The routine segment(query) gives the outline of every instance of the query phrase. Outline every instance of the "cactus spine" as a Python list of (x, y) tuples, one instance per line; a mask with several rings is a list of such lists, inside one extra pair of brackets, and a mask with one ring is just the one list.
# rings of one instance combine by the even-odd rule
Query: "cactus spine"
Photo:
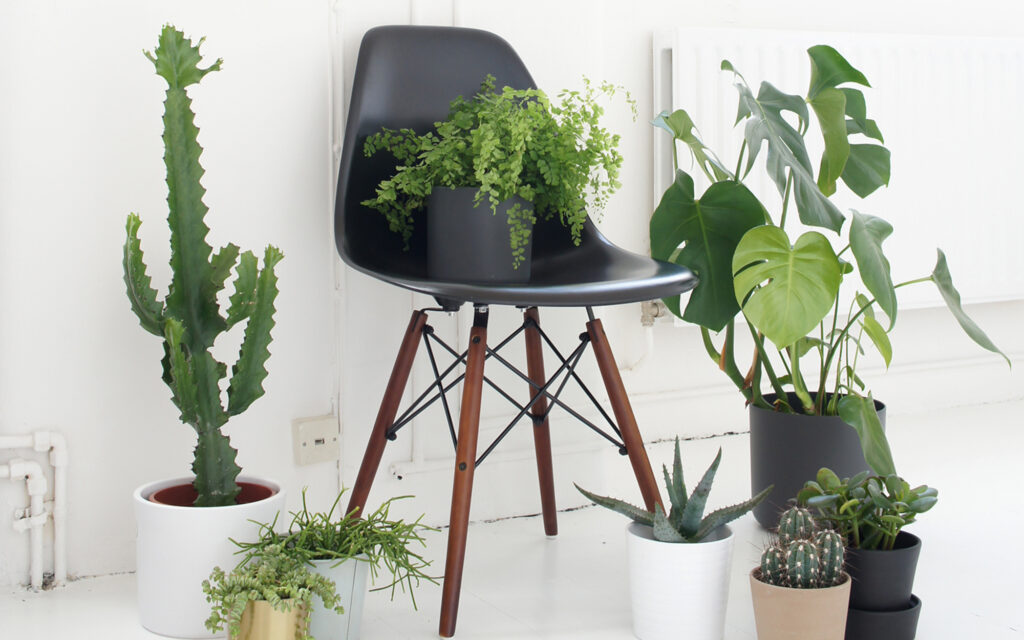
[(824, 588), (839, 584), (845, 580), (843, 569), (845, 553), (842, 535), (830, 530), (815, 532), (814, 522), (805, 519), (806, 510), (794, 508), (786, 512), (780, 520), (779, 536), (762, 553), (760, 567), (760, 580), (771, 585), (794, 588)]
[[(205, 69), (199, 68), (201, 39), (195, 46), (183, 33), (168, 25), (163, 28), (155, 54), (145, 53), (168, 84), (163, 121), (168, 194), (172, 278), (166, 298), (160, 302), (146, 272), (138, 231), (142, 221), (134, 212), (128, 216), (124, 252), (124, 277), (131, 305), (144, 329), (164, 339), (163, 378), (172, 391), (172, 400), (180, 411), (182, 421), (192, 426), (198, 434), (193, 467), (198, 495), (194, 506), (217, 506), (233, 504), (240, 489), (234, 481), (241, 470), (235, 462), (237, 452), (220, 429), (230, 417), (239, 414), (264, 393), (262, 383), (265, 378), (277, 288), (275, 266), (283, 256), (276, 247), (267, 246), (261, 270), (255, 255), (230, 243), (215, 253), (206, 238), (209, 230), (204, 220), (208, 210), (202, 199), (205, 191), (200, 182), (204, 172), (199, 161), (202, 152), (187, 87), (200, 81), (206, 74), (220, 69), (221, 59)], [(222, 403), (220, 381), (227, 376), (227, 366), (213, 358), (209, 351), (217, 337), (241, 321), (246, 324), (238, 359), (233, 366), (227, 392), (227, 407)], [(222, 315), (217, 297), (234, 267), (237, 276), (226, 314)]]

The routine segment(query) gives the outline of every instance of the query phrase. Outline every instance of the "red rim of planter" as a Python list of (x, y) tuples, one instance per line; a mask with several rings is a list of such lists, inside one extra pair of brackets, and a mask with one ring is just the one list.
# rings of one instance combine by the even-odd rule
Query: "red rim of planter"
[[(198, 495), (192, 484), (180, 484), (158, 490), (149, 496), (148, 500), (155, 503), (173, 506), (188, 507), (192, 506)], [(236, 504), (246, 504), (261, 501), (277, 493), (271, 488), (257, 483), (243, 482), (236, 483), (242, 488), (236, 499)]]

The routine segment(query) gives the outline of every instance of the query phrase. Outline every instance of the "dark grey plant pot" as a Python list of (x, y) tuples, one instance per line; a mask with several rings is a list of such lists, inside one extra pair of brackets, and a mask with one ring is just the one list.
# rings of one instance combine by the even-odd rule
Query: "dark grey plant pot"
[(901, 611), (907, 609), (912, 597), (912, 590), (921, 548), (921, 539), (910, 533), (902, 531), (897, 536), (893, 550), (867, 550), (849, 547), (846, 553), (847, 570), (852, 579), (850, 606), (861, 610), (880, 611)]
[(915, 596), (911, 596), (910, 605), (901, 610), (895, 611), (872, 611), (850, 608), (847, 617), (845, 640), (911, 640), (915, 638), (922, 606), (920, 599)]
[[(819, 469), (827, 466), (840, 477), (849, 477), (868, 469), (856, 430), (836, 416), (815, 416), (782, 413), (750, 406), (751, 495), (755, 495), (769, 485), (774, 485), (773, 491), (753, 511), (756, 520), (768, 530), (777, 527), (779, 514), (790, 506), (789, 501), (795, 497), (806, 481), (814, 479)], [(883, 429), (885, 425), (885, 405), (876, 401), (876, 407)], [(795, 394), (789, 394), (789, 406), (798, 406)], [(775, 393), (763, 396), (770, 404), (776, 399)]]
[(517, 196), (501, 202), (493, 215), (486, 197), (477, 207), (473, 202), (477, 192), (475, 187), (450, 188), (436, 187), (427, 200), (427, 261), (428, 273), (433, 279), (462, 282), (501, 283), (520, 283), (529, 281), (532, 246), (532, 237), (525, 250), (524, 259), (518, 268), (514, 268), (508, 221), (506, 213), (516, 203), (531, 211), (533, 204)]

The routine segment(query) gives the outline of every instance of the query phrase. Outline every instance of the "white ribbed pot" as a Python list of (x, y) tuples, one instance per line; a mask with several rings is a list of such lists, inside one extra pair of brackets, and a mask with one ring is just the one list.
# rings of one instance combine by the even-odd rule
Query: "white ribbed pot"
[(359, 640), (362, 615), (366, 595), (369, 569), (368, 557), (362, 554), (333, 566), (338, 561), (328, 560), (313, 560), (313, 571), (328, 578), (334, 582), (344, 614), (338, 614), (332, 610), (327, 610), (319, 600), (315, 599), (312, 605), (309, 624), (309, 634), (319, 640)]
[(285, 511), (285, 493), (277, 482), (239, 475), (238, 481), (263, 485), (275, 492), (270, 497), (256, 502), (222, 507), (182, 507), (156, 503), (147, 499), (155, 492), (168, 487), (192, 482), (192, 478), (179, 478), (151, 483), (138, 488), (132, 493), (137, 525), (137, 590), (140, 621), (143, 627), (157, 634), (180, 638), (215, 638), (203, 625), (211, 610), (200, 585), (216, 565), (229, 572), (240, 560), (234, 553), (239, 549), (229, 540), (255, 540), (260, 529), (254, 522), (270, 522), (280, 513)]
[(723, 525), (701, 543), (668, 543), (655, 540), (650, 526), (632, 523), (627, 528), (627, 546), (634, 635), (641, 640), (677, 640), (684, 637), (688, 640), (721, 640), (723, 636), (729, 584), (733, 537), (731, 529)]

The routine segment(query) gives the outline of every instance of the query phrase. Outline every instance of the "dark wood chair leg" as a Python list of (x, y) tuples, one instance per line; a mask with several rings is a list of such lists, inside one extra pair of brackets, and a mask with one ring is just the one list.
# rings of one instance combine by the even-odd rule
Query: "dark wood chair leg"
[(370, 489), (379, 466), (387, 440), (386, 433), (393, 423), (406, 386), (409, 375), (427, 319), (427, 314), (417, 310), (413, 312), (402, 342), (376, 418), (350, 498), (348, 508), (349, 513), (355, 510), (362, 511), (366, 503)]
[[(549, 423), (546, 416), (547, 408), (547, 398), (542, 396), (532, 405), (531, 414), (534, 418), (533, 431), (545, 535), (552, 536), (557, 535), (557, 514), (554, 487)], [(536, 326), (528, 326), (524, 333), (525, 337), (528, 377), (538, 385), (544, 385), (546, 378), (544, 370), (543, 353), (539, 331), (539, 313), (537, 307), (529, 307), (524, 313), (524, 320), (533, 322)], [(537, 393), (532, 385), (529, 389), (530, 399)]]
[(656, 503), (664, 507), (650, 463), (627, 395), (600, 320), (595, 318), (586, 324), (590, 339), (607, 392), (645, 504), (648, 510), (653, 510)]
[(470, 336), (459, 424), (446, 561), (442, 592), (439, 633), (443, 637), (452, 637), (455, 633), (465, 555), (477, 445), (486, 348), (486, 312), (478, 310)]

